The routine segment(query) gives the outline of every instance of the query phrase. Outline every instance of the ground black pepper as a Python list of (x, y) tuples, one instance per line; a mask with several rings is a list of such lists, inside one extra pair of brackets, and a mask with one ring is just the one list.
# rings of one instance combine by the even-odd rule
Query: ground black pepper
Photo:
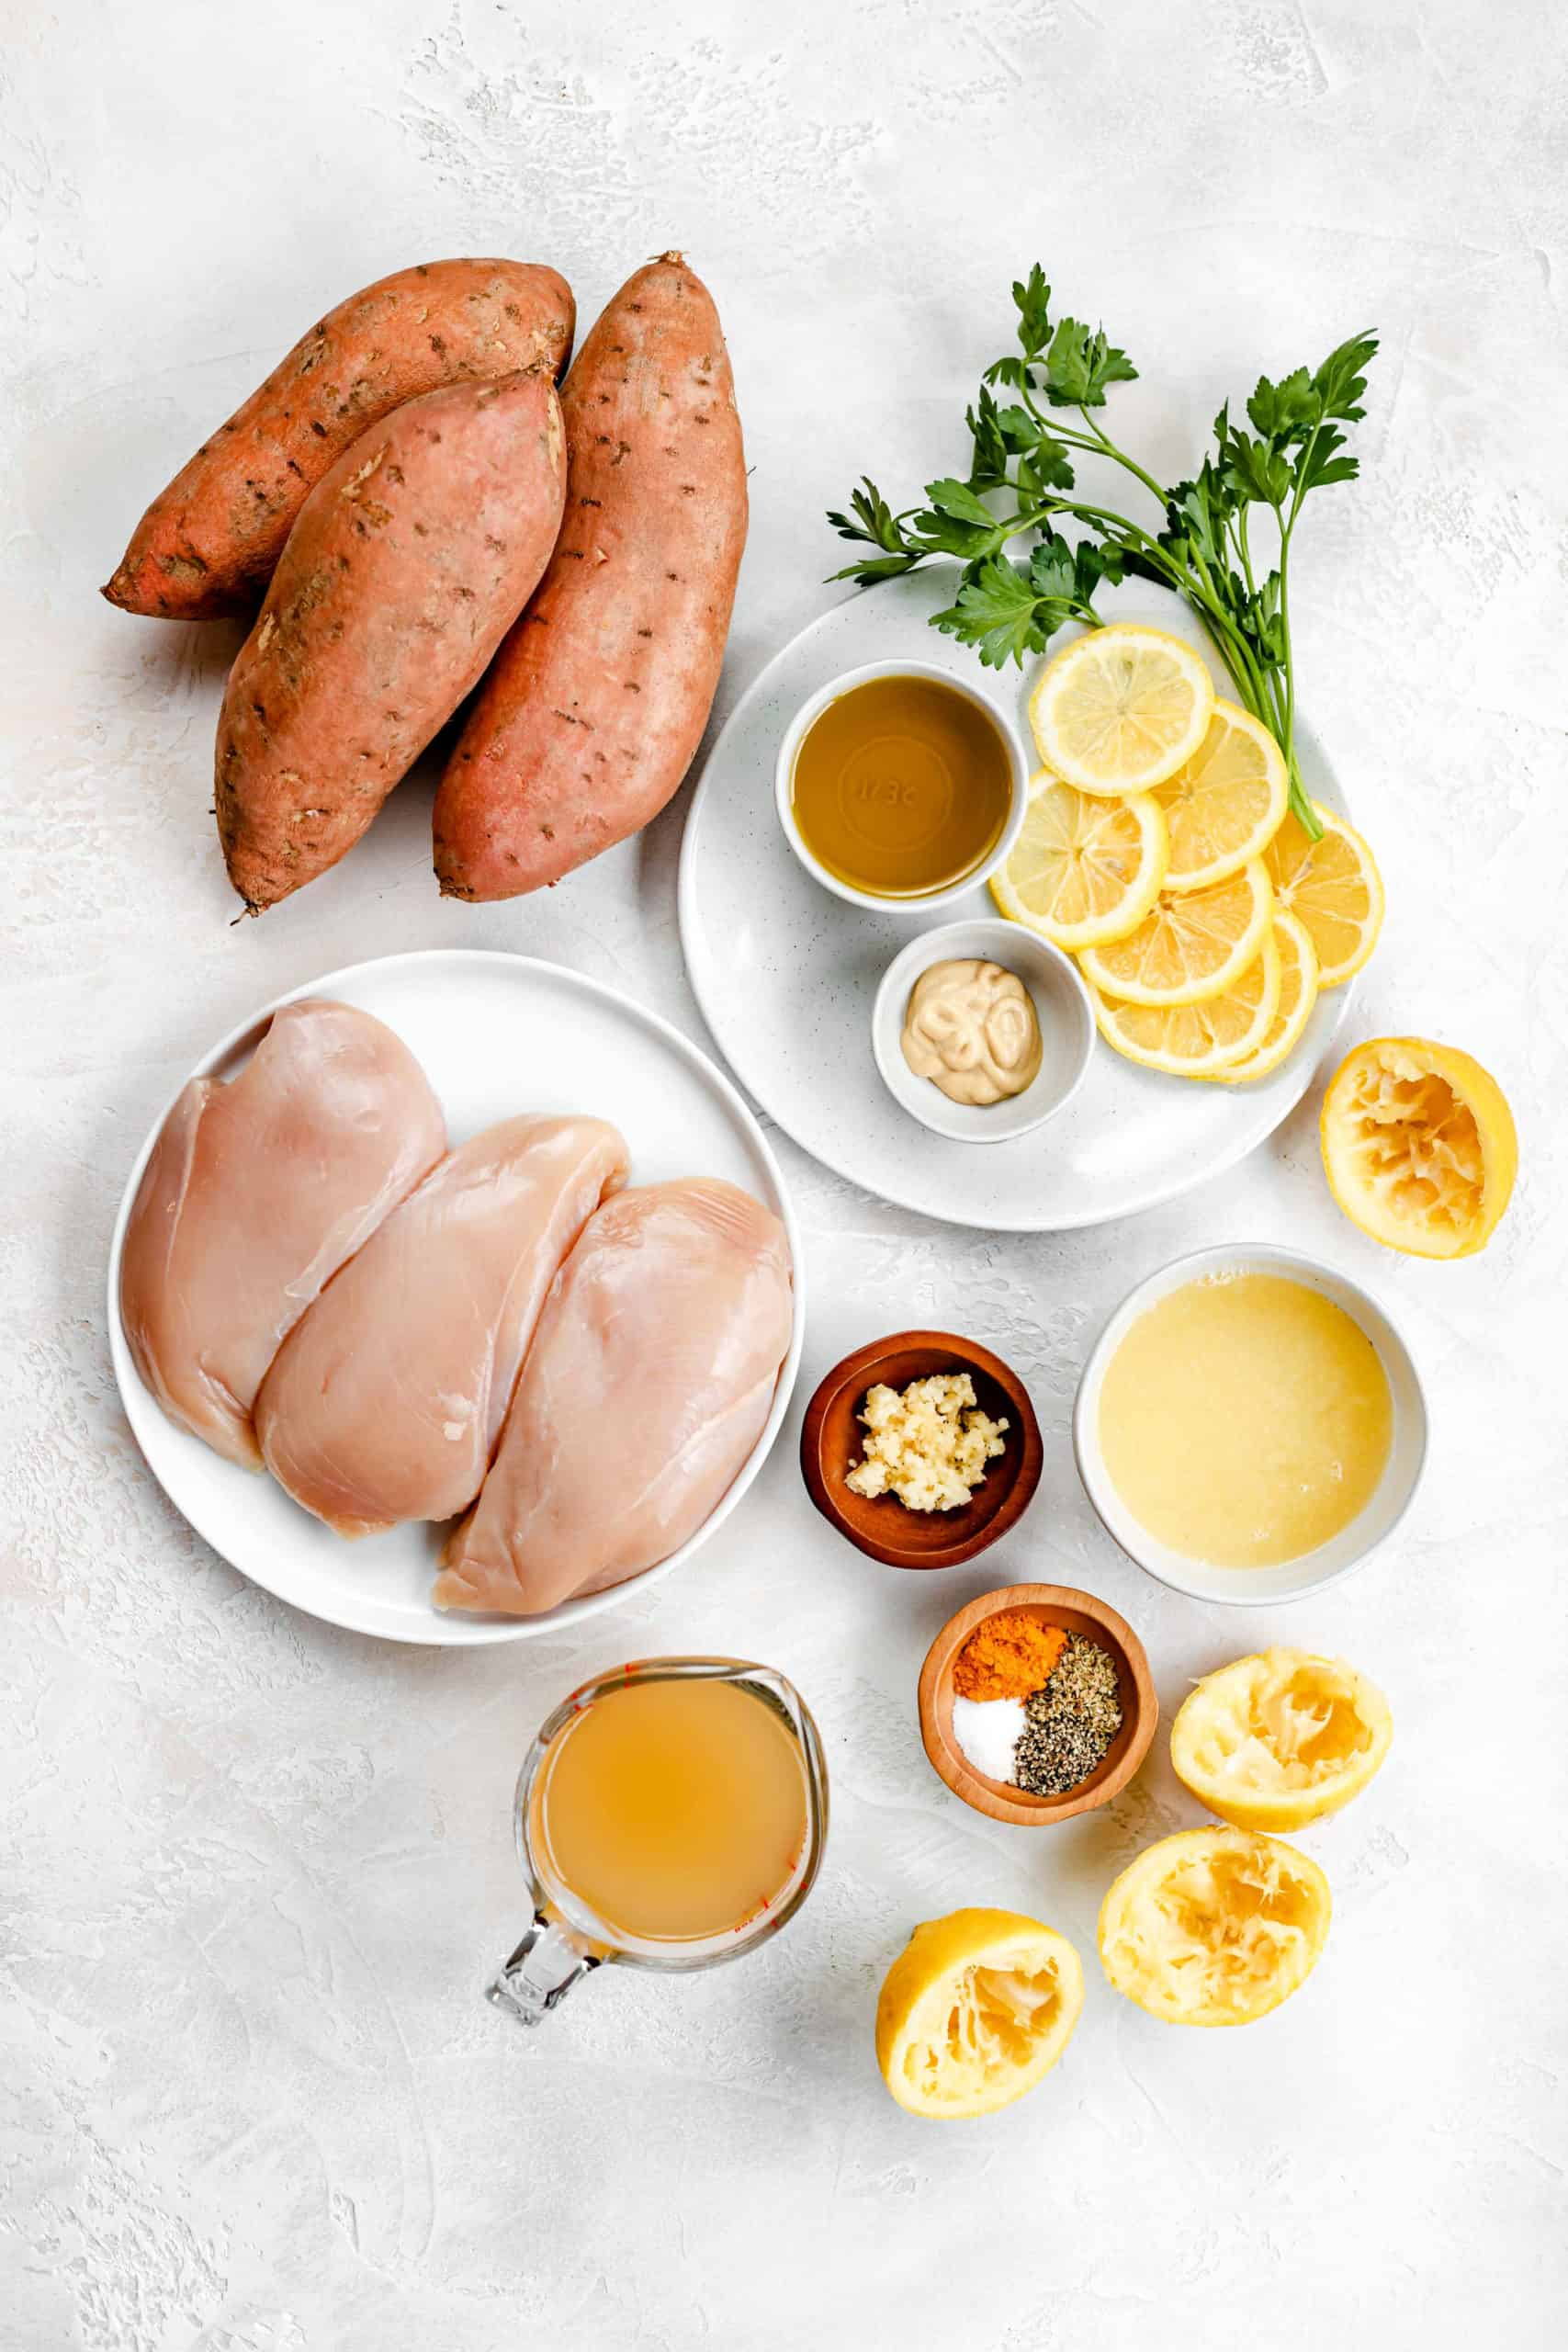
[(1122, 1719), (1114, 1658), (1103, 1646), (1083, 1635), (1070, 1633), (1061, 1657), (1044, 1685), (1025, 1701), (1026, 1726), (1013, 1752), (1016, 1784), (1033, 1794), (1061, 1795), (1079, 1784), (1100, 1763), (1122, 1726)]

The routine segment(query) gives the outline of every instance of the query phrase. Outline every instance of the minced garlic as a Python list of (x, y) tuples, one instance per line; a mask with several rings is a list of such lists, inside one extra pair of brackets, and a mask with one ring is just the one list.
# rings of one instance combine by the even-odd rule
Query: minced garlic
[(892, 1492), (908, 1509), (924, 1511), (961, 1508), (986, 1476), (986, 1463), (1003, 1453), (1003, 1433), (1010, 1426), (1006, 1419), (991, 1419), (979, 1407), (969, 1373), (936, 1374), (912, 1383), (900, 1394), (883, 1383), (872, 1387), (857, 1415), (866, 1430), (862, 1461), (848, 1471), (846, 1482), (852, 1490), (867, 1498)]

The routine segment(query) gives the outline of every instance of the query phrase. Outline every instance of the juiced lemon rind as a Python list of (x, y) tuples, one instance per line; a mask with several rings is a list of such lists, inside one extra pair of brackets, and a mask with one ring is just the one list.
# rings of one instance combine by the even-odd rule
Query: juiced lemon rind
[(1367, 1786), (1388, 1755), (1393, 1735), (1392, 1713), (1381, 1690), (1344, 1661), (1281, 1645), (1235, 1661), (1201, 1679), (1184, 1702), (1171, 1725), (1171, 1759), (1177, 1773), (1201, 1803), (1234, 1827), (1262, 1832), (1293, 1831), (1339, 1811)]
[(891, 2096), (910, 2113), (931, 2119), (967, 2119), (995, 2111), (1032, 2090), (1060, 2058), (1077, 2022), (1083, 2001), (1083, 1972), (1077, 1954), (1062, 1935), (1023, 1914), (970, 1907), (918, 1927), (884, 1981), (877, 2009), (874, 2041), (878, 2064)]
[(1508, 1204), (1517, 1170), (1517, 1136), (1506, 1097), (1487, 1070), (1462, 1050), (1416, 1036), (1370, 1040), (1348, 1054), (1326, 1089), (1320, 1119), (1321, 1151), (1330, 1190), (1343, 1213), (1371, 1238), (1403, 1253), (1440, 1260), (1465, 1258), (1485, 1247)]
[(1230, 1826), (1178, 1833), (1147, 1849), (1114, 1881), (1101, 1906), (1097, 1941), (1110, 1984), (1157, 2019), (1197, 2027), (1222, 2028), (1252, 2022), (1276, 2008), (1303, 1984), (1323, 1951), (1333, 1908), (1327, 1881), (1315, 1861), (1279, 1839)]

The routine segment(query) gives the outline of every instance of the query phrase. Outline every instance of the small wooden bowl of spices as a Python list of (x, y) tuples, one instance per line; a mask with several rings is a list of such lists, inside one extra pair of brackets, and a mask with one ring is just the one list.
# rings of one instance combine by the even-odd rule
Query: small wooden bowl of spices
[(985, 1815), (1021, 1826), (1047, 1826), (1097, 1808), (1127, 1786), (1148, 1751), (1158, 1719), (1158, 1704), (1144, 1646), (1120, 1613), (1086, 1590), (1046, 1584), (1024, 1584), (987, 1594), (956, 1613), (940, 1631), (925, 1660), (918, 1690), (922, 1742), (932, 1767), (955, 1794)]
[[(969, 1561), (1015, 1524), (1038, 1488), (1044, 1454), (1038, 1423), (1024, 1383), (998, 1356), (976, 1342), (942, 1331), (910, 1330), (868, 1344), (843, 1359), (820, 1383), (806, 1409), (800, 1449), (802, 1474), (815, 1506), (851, 1543), (874, 1560), (906, 1569), (946, 1568)], [(962, 1499), (921, 1504), (900, 1497), (940, 1494)]]

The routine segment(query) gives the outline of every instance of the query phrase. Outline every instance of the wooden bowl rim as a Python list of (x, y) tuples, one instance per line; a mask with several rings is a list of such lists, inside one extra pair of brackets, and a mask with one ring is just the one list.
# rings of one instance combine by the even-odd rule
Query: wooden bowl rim
[[(919, 1681), (919, 1708), (922, 1743), (932, 1768), (952, 1791), (982, 1815), (1018, 1826), (1048, 1826), (1100, 1807), (1128, 1785), (1148, 1753), (1159, 1718), (1158, 1701), (1144, 1645), (1134, 1629), (1114, 1608), (1082, 1589), (1031, 1583), (1001, 1589), (977, 1598), (957, 1611), (940, 1630), (927, 1653)], [(937, 1721), (937, 1695), (960, 1647), (978, 1624), (1005, 1609), (1028, 1606), (1073, 1611), (1100, 1627), (1122, 1654), (1134, 1687), (1135, 1721), (1122, 1758), (1103, 1779), (1056, 1798), (1030, 1797), (1025, 1792), (1013, 1792), (976, 1771)]]
[[(965, 1564), (1009, 1531), (1019, 1520), (1037, 1491), (1043, 1466), (1043, 1442), (1032, 1400), (1021, 1376), (996, 1353), (980, 1343), (951, 1332), (919, 1328), (867, 1343), (844, 1357), (824, 1375), (810, 1397), (803, 1419), (800, 1447), (801, 1472), (814, 1505), (842, 1536), (864, 1555), (881, 1564), (909, 1570), (941, 1569)], [(863, 1536), (846, 1516), (821, 1465), (820, 1435), (830, 1408), (851, 1383), (874, 1385), (874, 1367), (895, 1355), (931, 1351), (953, 1357), (958, 1365), (982, 1372), (1002, 1387), (1018, 1417), (1021, 1436), (1020, 1457), (1011, 1483), (991, 1517), (967, 1538), (942, 1547), (917, 1551)]]

